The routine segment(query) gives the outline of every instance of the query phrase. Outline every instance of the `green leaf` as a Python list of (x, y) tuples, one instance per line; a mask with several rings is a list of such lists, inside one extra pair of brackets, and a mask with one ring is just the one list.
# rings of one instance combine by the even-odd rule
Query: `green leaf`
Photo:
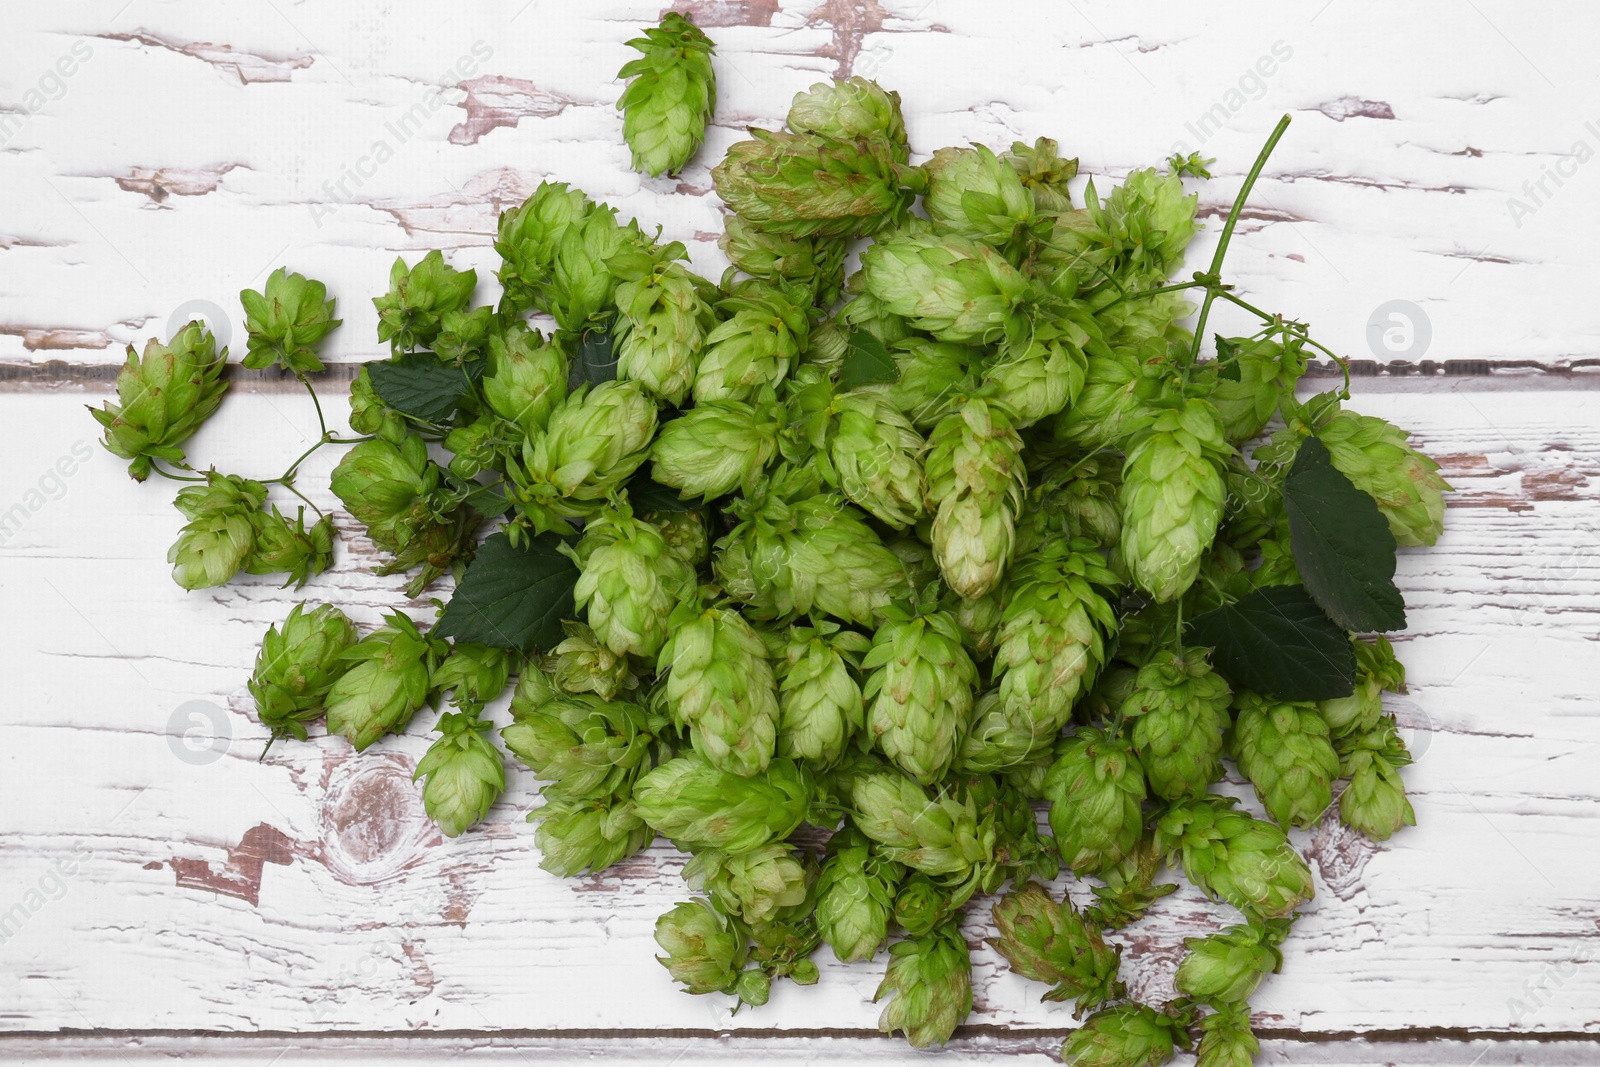
[(1302, 585), (1264, 586), (1237, 601), (1194, 618), (1186, 644), (1214, 648), (1212, 660), (1217, 669), (1234, 685), (1284, 700), (1325, 700), (1352, 694), (1356, 659), (1347, 635), (1323, 611)]
[(1282, 487), (1295, 563), (1306, 589), (1333, 621), (1348, 630), (1363, 632), (1401, 630), (1406, 626), (1404, 600), (1392, 580), (1396, 565), (1396, 540), (1372, 497), (1356, 487), (1332, 465), (1326, 446), (1315, 436), (1304, 439)]
[(614, 351), (614, 336), (607, 330), (594, 328), (583, 331), (569, 367), (569, 390), (574, 390), (583, 384), (596, 385), (617, 379), (618, 356)]
[(898, 366), (879, 339), (864, 331), (855, 331), (850, 334), (848, 349), (843, 362), (842, 377), (844, 386), (849, 389), (869, 384), (897, 382), (900, 375)]
[(403, 414), (425, 422), (439, 424), (447, 421), (483, 374), (484, 364), (480, 359), (459, 366), (443, 363), (430, 352), (414, 352), (390, 360), (370, 361), (366, 366), (375, 392), (387, 405)]
[(561, 622), (574, 616), (573, 590), (580, 573), (574, 562), (558, 550), (562, 539), (550, 533), (533, 536), (527, 548), (516, 548), (502, 531), (484, 541), (438, 621), (434, 632), (460, 640), (479, 642), (493, 647), (520, 650), (548, 650), (564, 638)]
[(684, 500), (677, 489), (664, 486), (650, 478), (648, 472), (641, 468), (626, 485), (626, 492), (629, 503), (636, 514), (696, 511), (700, 506), (698, 501)]

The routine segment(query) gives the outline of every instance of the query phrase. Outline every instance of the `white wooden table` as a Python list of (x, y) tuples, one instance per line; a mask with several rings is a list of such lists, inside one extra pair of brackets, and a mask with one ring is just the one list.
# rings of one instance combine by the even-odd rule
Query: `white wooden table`
[[(1355, 406), (1412, 427), (1458, 488), (1440, 544), (1401, 555), (1411, 693), (1395, 705), (1420, 759), (1406, 775), (1421, 826), (1376, 847), (1329, 824), (1300, 838), (1318, 875), (1318, 895), (1256, 1003), (1266, 1062), (1589, 1063), (1600, 1061), (1600, 773), (1600, 508), (1600, 299), (1600, 87), (1592, 57), (1600, 17), (1579, 6), (1493, 2), (1238, 4), (873, 0), (688, 2), (719, 45), (720, 110), (706, 150), (677, 182), (632, 174), (614, 108), (624, 41), (661, 11), (645, 2), (241, 4), (112, 0), (8, 7), (0, 43), (0, 423), (7, 447), (0, 468), (0, 679), (0, 1056), (21, 1060), (156, 1052), (247, 1063), (339, 1056), (561, 1060), (604, 1054), (642, 1062), (780, 1056), (911, 1060), (903, 1043), (875, 1037), (877, 967), (824, 965), (819, 987), (782, 986), (767, 1008), (730, 1017), (722, 998), (685, 998), (652, 960), (651, 922), (684, 893), (673, 854), (660, 847), (601, 876), (564, 882), (538, 870), (522, 773), (483, 829), (446, 841), (426, 821), (409, 775), (427, 742), (421, 725), (356, 759), (342, 740), (276, 746), (267, 758), (244, 686), (261, 633), (299, 598), (263, 577), (184, 595), (162, 561), (178, 525), (166, 485), (134, 485), (100, 448), (83, 404), (102, 402), (122, 349), (212, 304), (242, 336), (236, 294), (282, 263), (328, 283), (346, 323), (330, 344), (341, 363), (376, 356), (372, 304), (395, 256), (435, 247), (490, 278), (494, 217), (548, 176), (566, 179), (688, 243), (699, 270), (721, 270), (708, 168), (748, 124), (777, 125), (792, 93), (835, 73), (865, 73), (902, 92), (914, 149), (1055, 135), (1090, 173), (1117, 178), (1182, 146), (1218, 159), (1201, 201), (1212, 230), (1278, 115), (1295, 115), (1234, 242), (1226, 270), (1254, 302), (1310, 321), (1321, 339), (1362, 361)], [(983, 948), (974, 922), (977, 1010), (943, 1057), (1049, 1060), (1073, 1022)], [(275, 474), (316, 432), (308, 399), (258, 379), (242, 381), (190, 454), (231, 472)], [(1214, 925), (1217, 909), (1185, 890), (1130, 935), (1126, 973), (1136, 994), (1166, 996), (1183, 937)], [(339, 564), (305, 592), (343, 605), (366, 624), (407, 601), (345, 518)], [(319, 454), (301, 482), (322, 504), (333, 456)], [(181, 735), (214, 720), (215, 746), (197, 751)], [(344, 382), (331, 380), (323, 403), (342, 421)]]

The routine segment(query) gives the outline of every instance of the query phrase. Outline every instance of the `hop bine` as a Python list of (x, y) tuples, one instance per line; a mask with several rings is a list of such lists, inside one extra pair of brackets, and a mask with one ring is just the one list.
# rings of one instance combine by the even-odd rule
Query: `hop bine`
[(249, 686), (261, 723), (271, 731), (273, 740), (284, 737), (306, 740), (306, 724), (322, 717), (327, 696), (335, 681), (348, 666), (341, 654), (358, 640), (357, 628), (337, 607), (322, 604), (308, 613), (303, 603), (295, 605), (281, 626), (269, 627), (263, 639)]
[(645, 29), (644, 36), (627, 42), (643, 55), (623, 65), (617, 77), (632, 79), (616, 105), (624, 114), (623, 135), (630, 148), (634, 170), (654, 177), (680, 171), (702, 144), (716, 101), (716, 84), (711, 59), (716, 47), (687, 17), (675, 12), (666, 13), (657, 27)]
[(945, 1043), (972, 1009), (969, 951), (955, 919), (922, 936), (904, 939), (891, 946), (887, 973), (874, 996), (875, 1002), (891, 994), (893, 998), (881, 1014), (879, 1029), (888, 1034), (900, 1030), (914, 1049)]
[(227, 361), (227, 348), (217, 351), (214, 337), (201, 321), (188, 322), (165, 346), (153, 338), (147, 342), (142, 359), (129, 345), (126, 362), (116, 377), (119, 404), (106, 402), (101, 410), (88, 409), (104, 430), (103, 446), (114, 455), (130, 461), (129, 474), (138, 482), (147, 479), (156, 460), (182, 465), (186, 455), (180, 446), (217, 409), (228, 384), (221, 376)]
[(1221, 899), (1254, 918), (1283, 918), (1312, 898), (1314, 892), (1310, 870), (1278, 827), (1233, 809), (1237, 799), (1209, 796), (1197, 800), (1174, 802), (1156, 818), (1155, 846), (1171, 860), (1181, 858), (1186, 877), (1214, 899)]
[(1330, 741), (1328, 726), (1314, 704), (1281, 701), (1251, 693), (1239, 693), (1235, 699), (1236, 718), (1231, 738), (1232, 754), (1241, 772), (1255, 785), (1257, 795), (1273, 820), (1282, 826), (1308, 826), (1315, 822), (1332, 802), (1332, 784), (1340, 772), (1340, 761)]
[(1128, 453), (1120, 495), (1123, 511), (1121, 553), (1137, 585), (1161, 603), (1173, 601), (1194, 583), (1203, 557), (1215, 537), (1227, 494), (1220, 464), (1228, 452), (1217, 411), (1205, 400), (1188, 400), (1182, 409), (1163, 412), (1140, 442)]
[(1046, 1001), (1075, 1000), (1078, 1014), (1122, 998), (1127, 992), (1118, 977), (1121, 950), (1107, 947), (1099, 931), (1086, 922), (1067, 898), (1058, 904), (1040, 884), (1031, 882), (1001, 898), (992, 909), (999, 936), (987, 940), (1007, 961), (1012, 971), (1026, 978), (1055, 986), (1041, 998)]

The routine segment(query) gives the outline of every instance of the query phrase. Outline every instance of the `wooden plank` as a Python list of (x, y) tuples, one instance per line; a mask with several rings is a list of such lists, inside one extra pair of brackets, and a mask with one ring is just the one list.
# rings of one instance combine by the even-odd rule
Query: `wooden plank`
[[(5, 530), (0, 581), (11, 606), (0, 625), (12, 685), (0, 769), (0, 811), (22, 813), (0, 831), (1, 1030), (411, 1031), (871, 1030), (879, 967), (824, 964), (817, 988), (780, 987), (768, 1008), (731, 1015), (725, 997), (684, 998), (651, 961), (653, 918), (683, 896), (678, 857), (662, 846), (604, 875), (564, 882), (542, 872), (525, 822), (536, 784), (519, 772), (486, 826), (450, 842), (429, 826), (408, 777), (427, 743), (427, 720), (358, 758), (337, 738), (277, 747), (258, 761), (264, 738), (243, 687), (262, 631), (302, 597), (258, 577), (187, 595), (170, 582), (162, 558), (178, 524), (168, 484), (134, 485), (94, 442), (94, 425), (79, 405), (103, 393), (0, 394), (0, 414), (30, 458), (0, 471), (0, 505), (27, 512)], [(1319, 895), (1288, 944), (1286, 969), (1257, 996), (1258, 1025), (1301, 1037), (1373, 1030), (1553, 1035), (1594, 1032), (1591, 887), (1600, 863), (1587, 841), (1599, 795), (1587, 757), (1600, 742), (1593, 701), (1594, 642), (1600, 629), (1600, 564), (1594, 515), (1600, 445), (1593, 393), (1359, 394), (1356, 407), (1409, 425), (1459, 488), (1438, 548), (1403, 553), (1398, 577), (1412, 621), (1402, 647), (1413, 689), (1394, 704), (1422, 760), (1406, 773), (1421, 825), (1377, 847), (1327, 824), (1299, 838), (1319, 877)], [(196, 462), (269, 476), (317, 431), (309, 401), (291, 393), (238, 395), (193, 443)], [(1214, 927), (1225, 911), (1185, 889), (1126, 937), (1125, 975), (1138, 995), (1165, 997), (1185, 937)], [(1060, 1034), (1072, 1024), (980, 943), (987, 921), (971, 920), (979, 1026)], [(302, 594), (340, 604), (366, 625), (398, 606), (425, 620), (432, 610), (369, 572), (375, 558), (344, 517), (338, 566)], [(318, 454), (305, 467), (301, 488), (326, 507), (332, 455)], [(182, 735), (213, 720), (223, 740), (196, 753)], [(323, 401), (335, 422), (345, 410), (334, 392)]]

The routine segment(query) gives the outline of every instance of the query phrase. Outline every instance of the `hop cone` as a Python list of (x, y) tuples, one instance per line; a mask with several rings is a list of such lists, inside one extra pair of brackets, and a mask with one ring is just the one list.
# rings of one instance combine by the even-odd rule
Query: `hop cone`
[(377, 394), (371, 382), (368, 368), (364, 364), (352, 382), (350, 392), (350, 404), (351, 410), (348, 421), (351, 428), (356, 434), (379, 436), (397, 445), (403, 441), (408, 431), (404, 417), (398, 412), (388, 407)]
[(611, 700), (621, 691), (637, 689), (639, 682), (627, 654), (618, 654), (602, 643), (588, 626), (568, 621), (562, 623), (565, 638), (540, 660), (540, 667), (549, 672), (558, 688), (570, 693), (593, 693), (603, 700)]
[(223, 585), (248, 562), (255, 547), (256, 512), (266, 499), (266, 489), (260, 483), (211, 471), (207, 473), (205, 482), (185, 486), (177, 495), (174, 505), (189, 520), (168, 552), (168, 561), (174, 565), (173, 580), (186, 590)]
[(1177, 175), (1164, 175), (1152, 168), (1135, 171), (1102, 202), (1091, 182), (1085, 193), (1085, 207), (1059, 215), (1047, 245), (1038, 258), (1045, 271), (1064, 269), (1076, 275), (1085, 290), (1112, 280), (1119, 291), (1134, 291), (1160, 286), (1182, 262), (1184, 251), (1197, 229), (1194, 219), (1198, 196), (1185, 191)]
[(779, 712), (776, 684), (765, 644), (740, 614), (731, 608), (701, 608), (693, 601), (680, 606), (670, 617), (670, 635), (659, 652), (659, 669), (665, 676), (664, 697), (677, 723), (689, 729), (693, 746), (712, 766), (742, 776), (756, 775), (767, 769), (774, 750)]
[(360, 752), (387, 733), (401, 731), (428, 697), (431, 673), (447, 651), (441, 639), (421, 634), (412, 620), (399, 612), (385, 616), (387, 624), (341, 653), (349, 668), (335, 681), (326, 698), (328, 733), (344, 735)]
[(1135, 346), (1120, 346), (1088, 355), (1084, 385), (1076, 401), (1049, 423), (1054, 445), (1091, 452), (1109, 448), (1123, 449), (1127, 443), (1150, 428), (1161, 410), (1152, 405), (1171, 400), (1173, 393), (1166, 364), (1167, 344), (1158, 338)]
[(1088, 1017), (1080, 1028), (1067, 1037), (1061, 1049), (1061, 1057), (1068, 1067), (1159, 1067), (1173, 1058), (1175, 1043), (1188, 1048), (1189, 1042), (1185, 1020), (1136, 1002), (1128, 1002), (1097, 1011)]
[(426, 443), (420, 436), (409, 435), (400, 447), (382, 438), (363, 442), (347, 452), (331, 474), (331, 488), (354, 518), (366, 526), (368, 535), (379, 548), (397, 554), (411, 544), (431, 521), (432, 511), (428, 499), (441, 484), (441, 469), (428, 459)]
[(1210, 796), (1198, 800), (1174, 802), (1156, 821), (1156, 847), (1173, 859), (1181, 854), (1185, 875), (1211, 898), (1224, 900), (1253, 918), (1280, 918), (1288, 915), (1314, 895), (1310, 870), (1278, 827), (1233, 809), (1236, 799)]
[(261, 723), (270, 729), (274, 738), (293, 736), (301, 741), (306, 739), (305, 723), (321, 717), (329, 690), (347, 666), (341, 654), (359, 639), (356, 627), (337, 607), (323, 604), (306, 614), (304, 604), (296, 604), (280, 627), (268, 627), (249, 684)]
[(573, 592), (576, 609), (587, 611), (587, 620), (596, 637), (617, 655), (656, 656), (667, 638), (667, 619), (679, 602), (689, 597), (696, 590), (694, 569), (674, 554), (656, 528), (633, 517), (626, 505), (606, 508), (586, 525), (574, 553), (582, 571)]
[(1331, 783), (1339, 776), (1339, 759), (1331, 743), (1328, 727), (1314, 704), (1287, 702), (1243, 691), (1235, 699), (1236, 716), (1231, 741), (1231, 752), (1241, 772), (1253, 782), (1258, 796), (1271, 818), (1281, 826), (1308, 826), (1315, 822), (1332, 802)]
[(554, 409), (566, 399), (568, 370), (566, 357), (557, 345), (545, 342), (537, 331), (529, 329), (519, 322), (489, 337), (486, 361), (486, 372), (481, 382), (483, 394), (491, 409), (502, 418), (520, 428), (524, 434), (532, 436), (543, 432)]
[(625, 797), (642, 768), (647, 768), (654, 737), (646, 713), (637, 705), (622, 701), (610, 701), (578, 695), (551, 699), (518, 714), (517, 720), (502, 730), (502, 738), (513, 755), (547, 783), (543, 793), (549, 799), (600, 799), (613, 796)]
[(717, 303), (719, 314), (726, 317), (705, 335), (705, 348), (693, 380), (693, 396), (697, 403), (715, 400), (746, 400), (762, 386), (778, 386), (807, 345), (809, 333), (808, 294), (804, 289), (784, 284), (775, 286), (749, 279)]
[(228, 384), (221, 376), (227, 361), (227, 349), (217, 352), (214, 337), (200, 320), (188, 323), (164, 346), (153, 338), (147, 342), (142, 359), (129, 345), (126, 362), (116, 378), (119, 403), (106, 402), (100, 410), (89, 410), (105, 431), (102, 445), (114, 455), (130, 461), (129, 473), (137, 482), (146, 480), (156, 459), (182, 464), (186, 456), (181, 446), (218, 407)]
[(1288, 931), (1290, 921), (1279, 919), (1229, 927), (1203, 938), (1186, 938), (1185, 943), (1188, 953), (1179, 965), (1174, 981), (1179, 993), (1215, 1004), (1240, 1003), (1248, 1000), (1267, 973), (1275, 973), (1281, 968), (1282, 956), (1278, 948)]
[(963, 597), (978, 598), (997, 586), (1013, 551), (1016, 518), (1020, 511), (1026, 482), (1021, 440), (1003, 409), (974, 398), (940, 421), (931, 434), (925, 466), (930, 510), (934, 511), (932, 546), (946, 584)]
[(914, 230), (897, 233), (870, 246), (861, 256), (861, 278), (866, 292), (881, 302), (888, 311), (905, 317), (914, 326), (943, 341), (972, 344), (995, 340), (1004, 333), (1007, 320), (1030, 293), (1028, 280), (991, 247), (956, 234), (938, 235), (929, 231)]
[(1117, 978), (1121, 951), (1107, 946), (1099, 931), (1084, 921), (1068, 897), (1058, 904), (1043, 886), (1031, 881), (996, 901), (992, 914), (1000, 935), (986, 940), (1006, 959), (1012, 971), (1026, 978), (1055, 986), (1041, 998), (1046, 1001), (1076, 1000), (1078, 1012), (1091, 1011), (1105, 1003), (1125, 996), (1125, 988)]
[(417, 766), (413, 779), (424, 778), (423, 799), (427, 813), (447, 836), (454, 837), (481, 820), (505, 787), (504, 765), (500, 752), (483, 736), (493, 724), (479, 719), (474, 712), (445, 713), (436, 728), (442, 736), (434, 742)]
[(971, 712), (978, 671), (962, 645), (961, 636), (949, 614), (937, 611), (916, 617), (886, 620), (878, 629), (861, 666), (870, 672), (862, 692), (867, 702), (867, 727), (874, 744), (897, 766), (924, 785), (931, 785), (943, 778), (952, 761)]
[(793, 845), (772, 842), (746, 852), (731, 855), (711, 848), (696, 853), (684, 867), (683, 876), (691, 888), (705, 891), (720, 911), (749, 923), (771, 921), (780, 910), (801, 904), (807, 899), (809, 872)]
[(782, 409), (773, 410), (737, 400), (718, 400), (698, 404), (681, 416), (664, 423), (652, 449), (652, 478), (661, 484), (679, 489), (685, 496), (712, 499), (726, 494), (743, 485), (751, 485), (776, 452), (781, 422), (773, 416)]
[(1403, 692), (1405, 684), (1405, 669), (1397, 659), (1388, 639), (1379, 634), (1373, 642), (1352, 638), (1356, 659), (1356, 682), (1351, 696), (1322, 701), (1318, 706), (1334, 737), (1341, 738), (1354, 733), (1363, 733), (1378, 727), (1384, 716), (1382, 694), (1384, 690)]
[(887, 401), (869, 393), (849, 392), (839, 395), (832, 403), (836, 421), (829, 439), (829, 456), (839, 487), (849, 499), (894, 529), (903, 529), (919, 519), (924, 511), (925, 478), (918, 458), (925, 444), (908, 419)]
[(1350, 783), (1340, 797), (1340, 815), (1342, 823), (1375, 840), (1386, 840), (1403, 825), (1416, 825), (1415, 813), (1406, 795), (1400, 769), (1412, 760), (1392, 718), (1385, 717), (1373, 729), (1341, 739), (1337, 745), (1341, 757), (1340, 774), (1350, 777)]
[(512, 463), (507, 470), (514, 484), (512, 503), (540, 530), (565, 530), (567, 519), (588, 516), (621, 487), (645, 459), (656, 428), (657, 407), (638, 383), (614, 381), (576, 390), (551, 414), (546, 432), (525, 441), (521, 465)]
[(506, 688), (512, 667), (513, 654), (507, 650), (475, 642), (457, 641), (444, 660), (432, 673), (429, 687), (438, 693), (453, 689), (452, 703), (464, 709), (470, 706), (480, 707), (498, 698)]
[(1196, 1067), (1252, 1067), (1260, 1046), (1250, 1027), (1250, 1012), (1248, 1004), (1224, 1004), (1216, 1012), (1201, 1019), (1202, 1036), (1197, 1047)]
[(1141, 805), (1147, 794), (1143, 772), (1129, 742), (1097, 728), (1081, 728), (1066, 744), (1045, 778), (1044, 789), (1051, 802), (1049, 818), (1063, 862), (1079, 875), (1097, 873), (1117, 863), (1140, 843), (1144, 822)]
[(1074, 401), (1083, 390), (1087, 373), (1087, 358), (1081, 346), (1088, 336), (1083, 331), (1068, 325), (1038, 326), (1025, 344), (1003, 347), (1001, 355), (984, 370), (984, 383), (994, 391), (994, 398), (1014, 414), (1014, 424), (1019, 428), (1029, 426), (1057, 413)]
[(1439, 464), (1407, 444), (1408, 433), (1377, 417), (1340, 410), (1315, 430), (1329, 450), (1331, 463), (1357, 487), (1372, 496), (1387, 519), (1399, 546), (1433, 545), (1443, 529), (1444, 503), (1443, 492), (1452, 488), (1437, 473)]
[(812, 783), (809, 773), (796, 763), (780, 758), (772, 761), (763, 777), (743, 777), (718, 770), (697, 753), (672, 759), (644, 775), (634, 786), (634, 800), (639, 816), (661, 833), (689, 848), (715, 848), (730, 853), (746, 852), (788, 836), (805, 816), (811, 799)]
[(1099, 875), (1107, 884), (1091, 889), (1096, 902), (1083, 912), (1086, 919), (1097, 925), (1118, 930), (1139, 920), (1153, 903), (1179, 888), (1174, 884), (1158, 884), (1155, 879), (1163, 868), (1163, 856), (1155, 847), (1152, 836), (1145, 834), (1135, 849), (1116, 864), (1101, 871)]
[(897, 161), (904, 164), (910, 157), (898, 93), (886, 90), (870, 79), (852, 75), (849, 79), (820, 82), (793, 98), (785, 124), (795, 134), (816, 136), (841, 141), (882, 138), (888, 142)]
[[(964, 598), (948, 590), (939, 602), (940, 608), (949, 614), (960, 632), (964, 646), (975, 660), (986, 658), (993, 653), (998, 639), (1005, 605), (1002, 586), (978, 598)], [(937, 577), (936, 569), (933, 577)]]
[(970, 148), (950, 147), (938, 149), (925, 167), (928, 175), (928, 187), (923, 199), (923, 205), (936, 228), (942, 232), (996, 245), (1005, 243), (1016, 229), (1032, 221), (1035, 208), (1033, 197), (1014, 168), (986, 147), (976, 144)]
[(1162, 603), (1176, 599), (1194, 583), (1204, 553), (1210, 548), (1221, 518), (1226, 490), (1219, 462), (1227, 450), (1216, 411), (1205, 401), (1190, 399), (1182, 410), (1161, 413), (1149, 433), (1128, 453), (1120, 496), (1123, 513), (1121, 552), (1136, 584)]
[(1229, 366), (1239, 374), (1237, 378), (1219, 377), (1209, 396), (1222, 418), (1225, 437), (1233, 445), (1259, 435), (1278, 408), (1280, 396), (1292, 396), (1295, 383), (1304, 372), (1306, 360), (1298, 345), (1287, 347), (1272, 339), (1219, 339), (1219, 356), (1230, 356)]
[(1022, 517), (1019, 521), (1015, 552), (1019, 557), (1036, 551), (1040, 546), (1057, 541), (1087, 540), (1099, 548), (1110, 548), (1120, 541), (1122, 519), (1117, 499), (1119, 483), (1117, 469), (1095, 458), (1085, 457), (1070, 463), (1049, 463), (1033, 473)]
[(316, 354), (317, 345), (343, 320), (332, 318), (336, 301), (326, 298), (326, 288), (322, 283), (280, 267), (270, 275), (263, 293), (247, 289), (239, 294), (245, 312), (248, 337), (244, 367), (255, 369), (280, 364), (284, 370), (299, 374), (322, 371), (324, 367)]
[(711, 59), (716, 49), (710, 39), (683, 15), (670, 11), (662, 17), (659, 27), (645, 29), (645, 36), (627, 42), (643, 55), (622, 66), (618, 78), (633, 78), (616, 104), (624, 113), (624, 137), (631, 150), (634, 170), (652, 176), (679, 172), (701, 145), (716, 102), (715, 77)]
[(867, 837), (848, 822), (829, 840), (828, 853), (817, 878), (816, 922), (823, 941), (830, 945), (837, 959), (846, 963), (872, 958), (887, 939), (889, 923), (895, 902), (895, 888), (905, 872), (901, 864), (874, 856)]
[(1068, 184), (1078, 171), (1078, 159), (1064, 159), (1059, 156), (1057, 141), (1041, 137), (1031, 146), (1016, 141), (1002, 157), (1018, 175), (1024, 187), (1032, 194), (1036, 208), (1041, 212), (1062, 213), (1071, 210), (1072, 206)]
[(940, 885), (924, 873), (915, 872), (901, 884), (894, 901), (894, 920), (909, 936), (916, 937), (926, 935), (958, 913), (951, 889)]
[(697, 363), (714, 315), (702, 297), (695, 280), (681, 264), (667, 262), (640, 278), (620, 282), (614, 295), (619, 312), (619, 328), (617, 377), (638, 382), (653, 396), (666, 404), (681, 405), (695, 379)]
[(445, 313), (465, 310), (470, 303), (477, 279), (475, 270), (459, 271), (445, 264), (440, 250), (429, 251), (414, 267), (407, 267), (403, 258), (397, 258), (391, 270), (389, 292), (372, 300), (378, 313), (378, 340), (389, 342), (395, 355), (431, 345), (443, 330)]
[(976, 388), (978, 383), (972, 371), (975, 350), (968, 345), (933, 341), (919, 336), (898, 341), (890, 354), (895, 360), (898, 374), (897, 381), (860, 387), (857, 391), (881, 396), (908, 418), (917, 430), (930, 430), (960, 406), (962, 398)]
[(300, 508), (293, 524), (274, 506), (269, 510), (255, 510), (250, 516), (253, 529), (253, 549), (245, 562), (245, 570), (252, 574), (288, 574), (284, 587), (293, 583), (298, 590), (313, 575), (326, 571), (332, 560), (333, 527), (331, 517), (325, 516), (308, 529), (304, 525), (304, 507)]
[(934, 877), (965, 878), (975, 866), (993, 860), (995, 832), (992, 825), (980, 825), (977, 810), (971, 799), (961, 800), (949, 795), (930, 796), (916, 781), (892, 769), (852, 774), (845, 785), (859, 830), (879, 845), (877, 854)]
[(957, 921), (953, 920), (924, 936), (904, 939), (891, 946), (887, 973), (874, 996), (875, 1002), (890, 994), (893, 998), (880, 1016), (879, 1029), (885, 1033), (902, 1032), (913, 1048), (925, 1048), (936, 1043), (944, 1045), (972, 1008), (971, 967), (968, 948)]
[(655, 928), (655, 940), (667, 955), (656, 957), (689, 994), (732, 992), (748, 954), (747, 942), (735, 924), (704, 900), (694, 900), (678, 904), (658, 919)]
[(498, 275), (504, 291), (500, 308), (509, 314), (515, 314), (534, 308), (546, 312), (553, 310), (549, 288), (558, 249), (567, 231), (586, 217), (593, 205), (585, 194), (560, 182), (543, 182), (523, 204), (500, 214), (495, 248), (503, 260)]
[(902, 211), (908, 195), (901, 183), (916, 178), (900, 160), (904, 147), (881, 135), (847, 140), (751, 129), (753, 139), (735, 143), (712, 173), (718, 195), (733, 211), (761, 229), (793, 236), (860, 237), (876, 232)]
[(777, 754), (829, 767), (842, 759), (848, 743), (864, 728), (865, 716), (863, 697), (855, 676), (862, 655), (870, 646), (870, 640), (857, 632), (841, 629), (835, 624), (823, 622), (813, 627), (793, 626), (788, 631), (776, 656), (780, 709)]
[[(784, 280), (807, 287), (819, 306), (828, 306), (836, 301), (844, 282), (845, 257), (849, 243), (845, 238), (799, 237), (762, 230), (737, 215), (728, 215), (724, 221), (725, 231), (718, 244), (734, 267), (772, 286)], [(821, 332), (820, 327), (812, 333), (807, 359), (816, 358)]]
[(553, 799), (529, 815), (530, 820), (537, 820), (535, 843), (541, 854), (540, 868), (561, 877), (572, 877), (587, 871), (599, 871), (642, 851), (654, 838), (654, 831), (642, 821), (632, 802), (611, 797), (593, 799)]
[(1222, 777), (1223, 731), (1229, 723), (1227, 711), (1232, 695), (1227, 683), (1210, 669), (1204, 649), (1187, 649), (1151, 661), (1139, 671), (1135, 690), (1122, 705), (1122, 715), (1134, 721), (1132, 739), (1154, 796), (1169, 800), (1196, 799), (1204, 795), (1210, 785)]

